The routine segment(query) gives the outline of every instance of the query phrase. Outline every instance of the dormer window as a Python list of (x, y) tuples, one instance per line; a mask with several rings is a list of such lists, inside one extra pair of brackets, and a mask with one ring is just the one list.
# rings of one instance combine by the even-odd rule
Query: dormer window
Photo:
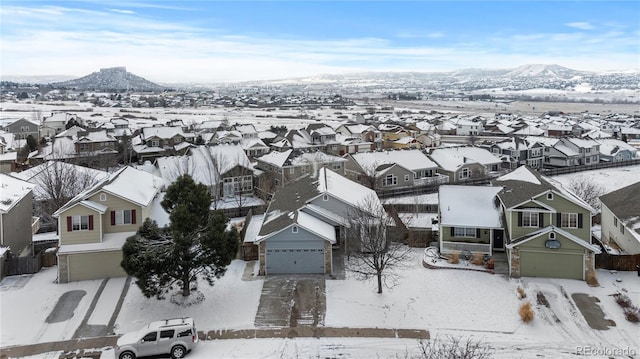
[(553, 200), (553, 194), (552, 192), (548, 192), (547, 195), (547, 200)]
[(298, 233), (299, 229), (297, 228), (299, 227), (294, 225), (292, 228), (292, 233)]

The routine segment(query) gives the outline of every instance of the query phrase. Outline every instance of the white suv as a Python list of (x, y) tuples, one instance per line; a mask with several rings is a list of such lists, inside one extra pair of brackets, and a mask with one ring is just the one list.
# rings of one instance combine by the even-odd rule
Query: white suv
[(149, 356), (165, 354), (170, 354), (172, 358), (182, 358), (193, 349), (198, 340), (197, 332), (193, 318), (185, 317), (152, 322), (140, 330), (122, 335), (117, 341), (115, 349), (116, 358), (121, 359), (134, 359), (141, 356)]

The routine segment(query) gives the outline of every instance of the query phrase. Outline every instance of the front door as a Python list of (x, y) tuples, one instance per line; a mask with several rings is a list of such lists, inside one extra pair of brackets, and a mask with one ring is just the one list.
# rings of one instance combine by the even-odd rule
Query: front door
[(496, 251), (504, 251), (504, 230), (500, 229), (494, 229), (493, 232), (493, 250)]

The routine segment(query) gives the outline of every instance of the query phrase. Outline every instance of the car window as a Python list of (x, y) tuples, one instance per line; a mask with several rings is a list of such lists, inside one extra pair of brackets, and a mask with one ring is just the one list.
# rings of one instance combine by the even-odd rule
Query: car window
[(145, 335), (142, 340), (145, 342), (156, 341), (157, 336), (157, 332), (152, 332)]
[(175, 331), (176, 330), (164, 330), (160, 332), (160, 339), (168, 339), (173, 338)]
[(191, 336), (192, 334), (192, 330), (190, 329), (189, 329), (179, 332), (178, 337), (182, 337)]

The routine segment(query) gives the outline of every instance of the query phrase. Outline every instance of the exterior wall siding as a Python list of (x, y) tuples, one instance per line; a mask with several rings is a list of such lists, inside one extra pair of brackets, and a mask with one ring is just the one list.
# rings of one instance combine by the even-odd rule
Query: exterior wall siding
[[(90, 197), (90, 200), (108, 207), (106, 212), (102, 216), (102, 227), (103, 233), (113, 233), (122, 232), (137, 231), (144, 221), (143, 214), (143, 207), (108, 193), (101, 191)], [(136, 210), (136, 224), (118, 225), (111, 225), (111, 211), (115, 211), (118, 210)], [(106, 201), (100, 201), (100, 194), (106, 194)]]
[[(98, 212), (82, 205), (77, 205), (61, 213), (59, 217), (60, 239), (60, 245), (87, 243), (99, 243), (101, 240), (101, 223), (100, 225), (101, 216)], [(92, 230), (68, 231), (67, 224), (67, 216), (76, 216), (78, 215), (82, 216), (89, 215), (94, 215), (94, 225)]]
[(618, 218), (617, 222), (613, 213), (605, 204), (602, 204), (601, 213), (601, 224), (602, 238), (605, 243), (614, 242), (629, 254), (640, 254), (640, 242), (631, 234), (632, 230), (625, 227), (623, 234), (620, 227), (622, 223)]
[(311, 201), (311, 203), (342, 217), (342, 218), (346, 219), (350, 216), (353, 209), (351, 206), (329, 195), (326, 201), (323, 199), (323, 195)]
[(480, 229), (480, 237), (455, 237), (451, 235), (451, 231), (453, 227), (443, 226), (441, 231), (442, 241), (462, 242), (471, 243), (486, 243), (486, 244), (490, 243), (491, 237), (491, 231), (488, 229)]
[(31, 220), (32, 218), (32, 192), (30, 192), (19, 201), (8, 213), (2, 214), (2, 245), (9, 246), (14, 254), (20, 254), (20, 252), (26, 248), (31, 246), (32, 240)]
[(325, 240), (310, 232), (298, 226), (298, 233), (293, 233), (291, 227), (289, 227), (277, 234), (265, 240), (266, 244), (266, 249), (287, 249), (291, 248), (302, 249), (321, 249), (325, 246), (323, 243)]
[(116, 251), (90, 252), (89, 253), (67, 254), (68, 274), (68, 281), (74, 281), (98, 279), (117, 277), (124, 277), (128, 276), (120, 264), (123, 258), (121, 249)]

